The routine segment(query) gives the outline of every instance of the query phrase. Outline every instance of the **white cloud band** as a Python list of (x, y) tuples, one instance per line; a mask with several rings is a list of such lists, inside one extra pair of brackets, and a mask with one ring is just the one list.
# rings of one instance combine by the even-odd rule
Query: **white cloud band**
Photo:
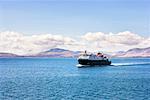
[(90, 32), (85, 34), (86, 35), (81, 36), (81, 38), (77, 40), (69, 37), (67, 37), (60, 35), (45, 34), (39, 35), (32, 35), (30, 36), (24, 35), (20, 33), (7, 31), (8, 32), (0, 32), (0, 52), (2, 52), (13, 53), (22, 55), (27, 54), (32, 54), (44, 51), (52, 48), (59, 47), (60, 47), (72, 50), (86, 50), (84, 49), (91, 51), (103, 51), (110, 52), (126, 50), (137, 47), (150, 47), (150, 37), (146, 37), (138, 36), (140, 35), (128, 31), (122, 32), (115, 34), (111, 33), (107, 34), (101, 32), (91, 33)]

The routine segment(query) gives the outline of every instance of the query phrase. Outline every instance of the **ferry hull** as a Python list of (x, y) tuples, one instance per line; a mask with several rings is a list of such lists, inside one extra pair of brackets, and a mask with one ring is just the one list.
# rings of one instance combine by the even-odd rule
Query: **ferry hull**
[(94, 60), (82, 59), (78, 59), (78, 63), (82, 65), (110, 65), (111, 63), (111, 61), (107, 60)]

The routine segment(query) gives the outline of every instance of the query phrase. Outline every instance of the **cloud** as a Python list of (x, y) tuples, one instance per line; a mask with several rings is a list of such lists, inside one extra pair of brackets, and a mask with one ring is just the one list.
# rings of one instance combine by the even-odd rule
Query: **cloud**
[(111, 52), (120, 51), (124, 51), (133, 48), (135, 48), (140, 47), (138, 48), (150, 47), (150, 37), (145, 37), (139, 36), (139, 35), (128, 31), (116, 33), (117, 34), (112, 33), (108, 33), (96, 32), (95, 33), (89, 32), (85, 34), (79, 38), (74, 39), (72, 38), (60, 35), (45, 34), (37, 35), (25, 35), (21, 33), (15, 32), (5, 31), (7, 32), (0, 32), (0, 52), (13, 53), (22, 55), (27, 54), (33, 54), (48, 50), (52, 48), (58, 47), (61, 48), (72, 50), (86, 50), (94, 52), (99, 51)]
[(35, 35), (27, 36), (20, 33), (7, 31), (8, 32), (0, 32), (0, 52), (5, 52), (19, 54), (23, 55), (24, 54), (32, 54), (36, 53), (41, 52), (48, 49), (53, 48), (60, 46), (67, 45), (73, 45), (75, 41), (74, 39), (67, 37), (66, 37), (59, 35), (46, 34), (40, 35)]
[(106, 34), (102, 33), (103, 32), (99, 32), (93, 33), (89, 32), (87, 33), (83, 36), (81, 37), (84, 39), (88, 41), (96, 41), (101, 40), (102, 41), (106, 39)]
[(99, 48), (97, 49), (110, 52), (126, 50), (137, 47), (149, 47), (150, 45), (150, 38), (147, 37), (147, 38), (140, 36), (137, 34), (127, 31), (124, 32), (120, 32), (116, 34), (112, 33), (108, 33), (108, 34), (100, 32), (91, 33), (87, 33), (81, 37), (87, 44), (87, 45), (89, 44), (93, 44), (94, 48)]
[(128, 31), (124, 31), (126, 32), (122, 32), (115, 34), (111, 33), (107, 34), (100, 32), (92, 33), (88, 33), (81, 37), (84, 39), (88, 41), (105, 41), (113, 43), (116, 43), (128, 45), (135, 45), (139, 43), (144, 40), (144, 38), (136, 34), (132, 33)]

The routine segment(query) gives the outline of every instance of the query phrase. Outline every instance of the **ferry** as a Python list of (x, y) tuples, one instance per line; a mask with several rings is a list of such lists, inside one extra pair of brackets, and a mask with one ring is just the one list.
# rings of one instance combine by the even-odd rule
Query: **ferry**
[(78, 58), (78, 61), (79, 65), (82, 65), (78, 67), (81, 67), (85, 65), (93, 66), (94, 65), (111, 65), (111, 61), (105, 56), (101, 53), (100, 52), (96, 54), (87, 54), (86, 50), (83, 55), (82, 53)]

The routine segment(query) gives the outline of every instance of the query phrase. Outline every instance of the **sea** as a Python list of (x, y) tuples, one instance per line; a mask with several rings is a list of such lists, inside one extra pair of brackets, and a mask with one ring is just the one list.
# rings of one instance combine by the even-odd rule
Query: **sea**
[(78, 63), (76, 58), (0, 58), (0, 100), (150, 100), (150, 58), (111, 58), (112, 63), (111, 66), (96, 66), (92, 67), (78, 68)]

